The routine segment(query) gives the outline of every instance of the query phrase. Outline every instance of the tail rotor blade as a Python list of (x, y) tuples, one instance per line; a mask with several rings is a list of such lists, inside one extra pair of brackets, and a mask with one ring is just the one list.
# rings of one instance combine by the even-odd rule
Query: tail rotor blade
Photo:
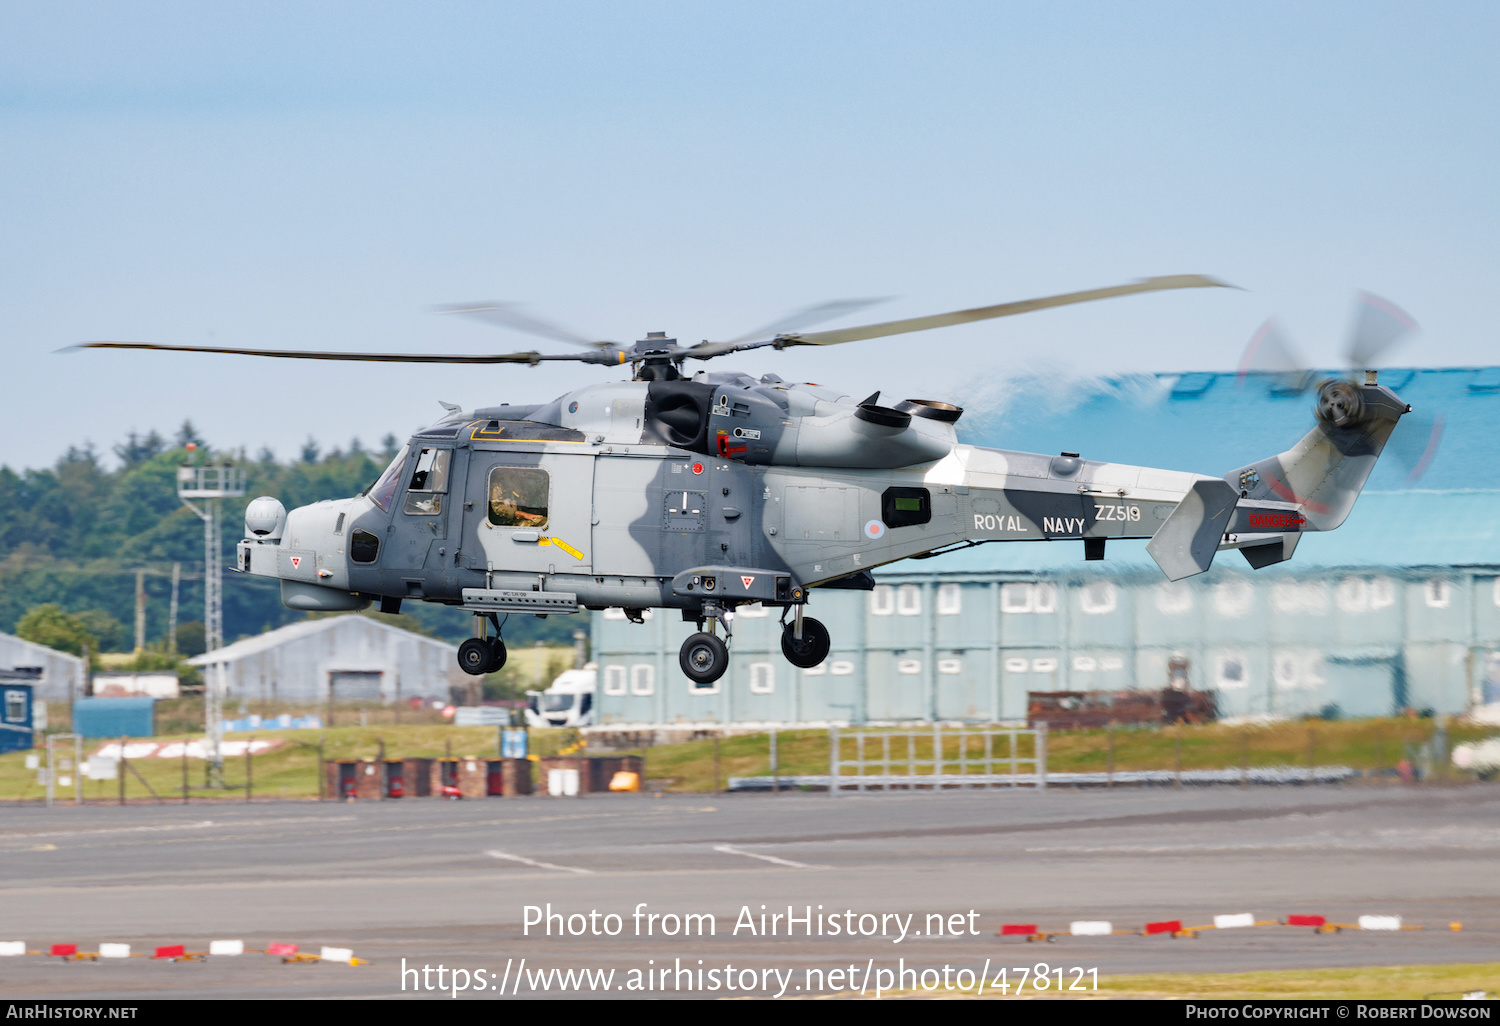
[(1387, 449), (1408, 472), (1404, 483), (1409, 486), (1417, 483), (1429, 469), (1441, 446), (1446, 421), (1441, 414), (1434, 416), (1407, 414), (1400, 421), (1387, 444)]
[(1262, 324), (1247, 344), (1241, 358), (1238, 370), (1238, 381), (1242, 388), (1248, 375), (1253, 373), (1276, 375), (1283, 389), (1300, 392), (1307, 390), (1312, 384), (1315, 374), (1290, 339), (1279, 318), (1273, 317)]
[(1381, 355), (1408, 335), (1418, 330), (1418, 326), (1411, 316), (1386, 299), (1367, 292), (1359, 292), (1357, 296), (1356, 308), (1346, 352), (1351, 370), (1374, 368)]

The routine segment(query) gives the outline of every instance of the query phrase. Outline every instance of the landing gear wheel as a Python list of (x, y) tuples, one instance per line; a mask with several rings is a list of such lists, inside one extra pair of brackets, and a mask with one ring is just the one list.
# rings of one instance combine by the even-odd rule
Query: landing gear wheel
[(488, 672), (488, 667), (493, 658), (493, 654), (489, 641), (477, 638), (470, 638), (461, 643), (458, 650), (457, 657), (460, 668), (467, 674), (478, 676)]
[(795, 666), (805, 669), (815, 667), (825, 660), (830, 650), (831, 640), (829, 632), (821, 622), (814, 618), (804, 617), (801, 642), (795, 639), (795, 624), (787, 624), (782, 631), (781, 648), (786, 659)]
[(685, 675), (696, 683), (705, 684), (718, 680), (726, 671), (728, 664), (728, 653), (726, 644), (716, 636), (701, 632), (691, 635), (683, 644), (680, 651), (680, 665)]
[(489, 640), (487, 644), (491, 651), (491, 658), (485, 668), (484, 673), (494, 673), (503, 668), (507, 660), (507, 647), (499, 637)]

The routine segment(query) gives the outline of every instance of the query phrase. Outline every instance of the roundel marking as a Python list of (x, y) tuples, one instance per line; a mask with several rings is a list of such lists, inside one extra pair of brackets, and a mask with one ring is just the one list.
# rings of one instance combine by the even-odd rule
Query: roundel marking
[(578, 403), (575, 401), (570, 403), (568, 409), (569, 413), (577, 413), (578, 409)]
[(701, 475), (704, 470), (704, 465), (700, 462), (695, 462), (691, 468), (693, 475)]
[(881, 538), (885, 534), (886, 528), (884, 523), (879, 520), (871, 520), (864, 525), (864, 533), (867, 538), (873, 540)]

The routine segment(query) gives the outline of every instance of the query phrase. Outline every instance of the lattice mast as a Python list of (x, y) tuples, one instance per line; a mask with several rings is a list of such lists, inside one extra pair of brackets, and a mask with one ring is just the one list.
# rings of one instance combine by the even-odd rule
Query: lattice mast
[[(178, 469), (178, 496), (183, 503), (204, 521), (205, 654), (211, 655), (223, 646), (223, 599), (222, 595), (221, 500), (245, 495), (245, 476), (238, 468), (230, 466), (201, 466), (189, 465)], [(227, 684), (226, 666), (210, 661), (205, 667), (204, 688), (204, 707), (206, 742), (206, 774), (208, 786), (222, 788), (224, 784), (222, 746), (223, 699)], [(193, 499), (201, 500), (201, 507), (193, 504)]]

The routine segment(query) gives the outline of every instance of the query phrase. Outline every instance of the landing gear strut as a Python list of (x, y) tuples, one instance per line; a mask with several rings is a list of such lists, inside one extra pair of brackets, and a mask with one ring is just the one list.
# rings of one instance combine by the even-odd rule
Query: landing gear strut
[(507, 649), (502, 639), (498, 636), (499, 624), (495, 623), (497, 636), (493, 638), (486, 637), (486, 626), (496, 620), (493, 614), (475, 614), (475, 626), (476, 636), (465, 641), (459, 646), (457, 657), (460, 668), (466, 673), (475, 676), (498, 672), (507, 662)]
[(784, 626), (781, 639), (781, 646), (785, 658), (795, 666), (805, 669), (815, 667), (825, 660), (830, 650), (831, 642), (830, 634), (824, 625), (816, 619), (803, 616), (800, 604), (796, 608), (795, 621)]

